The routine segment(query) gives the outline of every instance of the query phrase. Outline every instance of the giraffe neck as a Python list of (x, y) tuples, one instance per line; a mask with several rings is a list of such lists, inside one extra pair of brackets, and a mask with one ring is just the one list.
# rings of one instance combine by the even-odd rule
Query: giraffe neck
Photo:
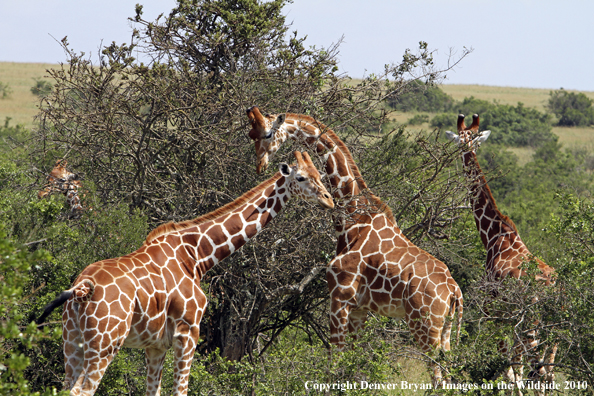
[(511, 242), (520, 241), (519, 235), (513, 221), (501, 213), (497, 207), (495, 200), (488, 185), (485, 177), (479, 165), (475, 152), (471, 151), (463, 153), (464, 167), (467, 175), (471, 183), (471, 198), (475, 222), (485, 248), (489, 251), (496, 244), (501, 243), (501, 238), (513, 240)]
[(168, 223), (157, 228), (150, 233), (145, 244), (149, 246), (159, 245), (166, 254), (170, 251), (175, 252), (176, 261), (182, 264), (186, 269), (201, 277), (216, 264), (230, 255), (241, 247), (260, 232), (281, 210), (286, 204), (292, 195), (285, 177), (278, 173), (271, 178), (229, 204), (222, 207), (213, 212), (195, 219), (179, 223)]
[(353, 241), (349, 241), (349, 229), (358, 225), (371, 223), (373, 213), (383, 212), (396, 226), (396, 223), (390, 209), (377, 197), (371, 194), (356, 165), (348, 148), (340, 138), (329, 128), (310, 117), (297, 114), (288, 114), (282, 128), (279, 129), (281, 142), (289, 138), (309, 146), (314, 146), (318, 154), (323, 156), (325, 160), (325, 171), (332, 186), (332, 192), (337, 204), (343, 206), (346, 216), (335, 216), (335, 230), (337, 238), (337, 252), (341, 251)]
[(310, 117), (297, 114), (287, 114), (283, 128), (279, 129), (280, 134), (281, 144), (287, 137), (298, 142), (302, 142), (309, 146), (314, 146), (317, 153), (323, 156), (326, 161), (325, 168), (326, 173), (333, 188), (334, 197), (338, 199), (343, 199), (346, 197), (354, 197), (360, 194), (367, 187), (347, 147), (330, 128)]
[(83, 209), (80, 198), (78, 190), (78, 185), (72, 183), (68, 183), (68, 188), (64, 191), (64, 195), (66, 196), (68, 204), (72, 213), (81, 212)]

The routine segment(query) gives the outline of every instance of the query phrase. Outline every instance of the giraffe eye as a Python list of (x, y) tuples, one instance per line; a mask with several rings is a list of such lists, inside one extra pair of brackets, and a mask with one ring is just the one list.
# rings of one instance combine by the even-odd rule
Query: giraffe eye
[(296, 176), (296, 180), (299, 182), (302, 182), (306, 180), (304, 177), (300, 176)]
[(272, 137), (274, 133), (272, 129), (264, 138), (264, 139), (268, 139)]

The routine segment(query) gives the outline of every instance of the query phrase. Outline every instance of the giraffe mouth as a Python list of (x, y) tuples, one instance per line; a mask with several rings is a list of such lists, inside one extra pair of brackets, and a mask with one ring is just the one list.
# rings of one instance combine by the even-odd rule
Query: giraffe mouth
[(266, 154), (265, 153), (262, 157), (257, 160), (256, 168), (256, 172), (259, 174), (263, 172), (267, 169), (268, 165), (268, 155)]
[(329, 194), (326, 193), (322, 196), (318, 198), (318, 202), (323, 208), (328, 209), (334, 209), (334, 202), (332, 198)]

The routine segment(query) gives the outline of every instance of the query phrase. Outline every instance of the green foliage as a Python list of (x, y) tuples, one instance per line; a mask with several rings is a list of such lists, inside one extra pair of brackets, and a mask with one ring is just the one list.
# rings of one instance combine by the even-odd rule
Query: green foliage
[(0, 97), (3, 99), (9, 98), (12, 93), (12, 90), (9, 85), (8, 83), (4, 83), (0, 81)]
[(31, 92), (35, 95), (39, 97), (43, 97), (48, 96), (51, 92), (53, 88), (53, 85), (48, 81), (38, 78), (35, 79), (35, 83), (31, 88)]
[(594, 124), (594, 109), (593, 105), (594, 101), (582, 93), (575, 93), (566, 91), (562, 89), (555, 91), (551, 91), (547, 108), (559, 118), (558, 125), (563, 126), (585, 126)]
[(10, 123), (11, 117), (7, 116), (4, 121), (4, 125), (0, 124), (0, 153), (6, 151), (11, 151), (22, 144), (29, 135), (29, 131), (21, 125), (12, 126)]
[(564, 193), (557, 196), (562, 209), (560, 215), (552, 215), (546, 230), (560, 240), (559, 258), (557, 266), (559, 288), (562, 292), (563, 304), (559, 307), (558, 318), (565, 323), (564, 343), (568, 346), (564, 350), (567, 365), (573, 367), (586, 367), (591, 368), (584, 370), (570, 370), (571, 379), (580, 380), (586, 380), (591, 385), (594, 380), (594, 374), (591, 369), (594, 366), (594, 311), (594, 290), (592, 286), (594, 279), (594, 204), (591, 197), (579, 197), (573, 194)]
[[(7, 316), (18, 323), (31, 321), (40, 315), (42, 308), (70, 285), (83, 268), (96, 261), (107, 258), (116, 257), (132, 252), (142, 244), (148, 231), (147, 218), (137, 210), (131, 213), (126, 205), (116, 205), (109, 207), (102, 205), (95, 195), (92, 183), (86, 181), (84, 205), (87, 209), (80, 219), (72, 220), (68, 218), (69, 209), (63, 195), (55, 195), (43, 200), (36, 199), (37, 190), (30, 188), (37, 186), (39, 190), (43, 183), (35, 181), (35, 176), (41, 175), (31, 173), (21, 153), (13, 153), (10, 158), (0, 157), (0, 227), (15, 243), (28, 245), (20, 250), (20, 255), (29, 254), (36, 261), (25, 270), (1, 271), (6, 276), (19, 276), (21, 290), (36, 290), (34, 294), (25, 299), (14, 293), (20, 299)], [(25, 363), (23, 369), (31, 389), (62, 388), (57, 376), (47, 376), (48, 369), (58, 373), (63, 373), (62, 340), (56, 337), (45, 336), (33, 345), (32, 349), (24, 349), (17, 357), (22, 355)], [(106, 383), (116, 385), (123, 377), (130, 388), (144, 389), (144, 375), (132, 376), (135, 372), (144, 370), (142, 352), (125, 350), (114, 362), (105, 377)], [(54, 323), (46, 327), (48, 334), (60, 335), (61, 309), (57, 309), (47, 320)], [(2, 349), (13, 350), (17, 344), (8, 338), (2, 341)]]
[(409, 125), (421, 125), (421, 124), (429, 122), (429, 116), (425, 114), (417, 114), (408, 120), (407, 123)]
[(413, 111), (432, 112), (448, 112), (455, 111), (455, 100), (437, 86), (424, 83), (418, 80), (413, 80), (410, 84), (409, 90), (403, 94), (396, 97), (392, 97), (387, 100), (387, 104), (398, 111), (409, 112)]
[[(546, 142), (555, 142), (559, 139), (552, 131), (550, 116), (535, 109), (524, 107), (521, 102), (516, 106), (504, 105), (470, 97), (456, 104), (456, 109), (463, 114), (480, 114), (480, 129), (493, 131), (488, 142), (509, 146), (522, 147), (526, 146), (533, 147), (538, 147)], [(431, 121), (431, 126), (456, 131), (456, 114), (438, 114)]]
[[(25, 292), (30, 281), (30, 271), (51, 257), (46, 251), (40, 250), (29, 252), (25, 246), (19, 246), (7, 238), (5, 232), (0, 225), (0, 273), (2, 277), (0, 284), (0, 344), (2, 348), (0, 354), (0, 395), (39, 395), (40, 391), (34, 391), (29, 384), (24, 375), (30, 361), (25, 352), (34, 347), (43, 339), (56, 339), (60, 332), (48, 330), (40, 331), (34, 323), (27, 324), (26, 317), (20, 307), (29, 297)], [(56, 391), (48, 388), (43, 394), (49, 395)]]

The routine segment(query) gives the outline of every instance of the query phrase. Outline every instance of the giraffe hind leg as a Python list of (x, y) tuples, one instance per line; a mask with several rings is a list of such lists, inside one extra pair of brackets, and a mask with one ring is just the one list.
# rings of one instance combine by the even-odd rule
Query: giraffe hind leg
[(78, 342), (64, 342), (65, 371), (65, 377), (63, 385), (63, 390), (71, 390), (74, 386), (75, 383), (80, 376), (83, 370), (84, 354), (82, 346), (82, 342)]
[(63, 390), (70, 390), (74, 387), (75, 383), (82, 373), (84, 360), (84, 356), (83, 341), (78, 323), (78, 304), (68, 300), (64, 308), (63, 317), (63, 330), (62, 334), (63, 342), (63, 348), (65, 367), (65, 377), (63, 385)]

